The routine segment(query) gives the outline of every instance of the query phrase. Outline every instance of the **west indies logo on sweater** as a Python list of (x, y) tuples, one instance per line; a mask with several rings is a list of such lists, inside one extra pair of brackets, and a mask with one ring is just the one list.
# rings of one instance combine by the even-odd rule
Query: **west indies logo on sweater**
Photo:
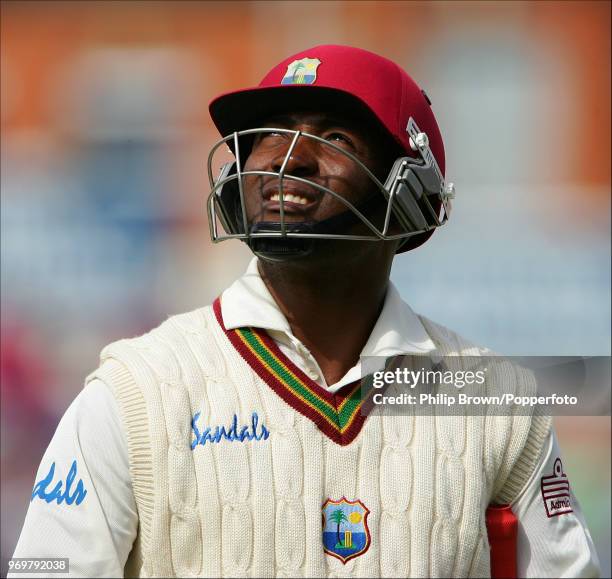
[(327, 499), (323, 506), (323, 538), (324, 552), (340, 560), (345, 564), (350, 560), (363, 554), (368, 550), (371, 542), (370, 532), (367, 523), (367, 517), (370, 512), (368, 508), (359, 500), (350, 501), (343, 497), (339, 500)]

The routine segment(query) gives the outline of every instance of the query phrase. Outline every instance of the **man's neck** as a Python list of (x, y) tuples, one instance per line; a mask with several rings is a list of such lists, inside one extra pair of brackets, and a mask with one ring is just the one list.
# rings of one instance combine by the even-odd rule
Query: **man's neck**
[(377, 259), (368, 259), (368, 264), (342, 260), (320, 263), (315, 266), (306, 262), (276, 263), (259, 260), (259, 270), (262, 278), (280, 309), (288, 321), (293, 333), (309, 350), (317, 361), (328, 384), (336, 384), (356, 362), (378, 318), (383, 306), (391, 267), (392, 256), (387, 256), (385, 252), (378, 252)]

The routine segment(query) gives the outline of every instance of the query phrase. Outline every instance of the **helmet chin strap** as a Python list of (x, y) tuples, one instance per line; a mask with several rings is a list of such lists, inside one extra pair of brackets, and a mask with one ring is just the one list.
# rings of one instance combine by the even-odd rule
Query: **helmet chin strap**
[[(244, 240), (256, 256), (269, 261), (279, 262), (303, 258), (313, 254), (315, 243), (323, 240), (312, 238), (282, 237), (257, 237)], [(321, 234), (337, 234), (348, 233), (349, 228), (361, 222), (358, 216), (348, 209), (339, 214), (321, 221), (307, 221), (295, 223), (285, 223), (285, 229), (287, 233)], [(281, 233), (281, 222), (262, 221), (253, 224), (249, 233)], [(375, 211), (380, 205), (379, 195), (373, 194), (356, 206), (361, 213), (367, 216)]]

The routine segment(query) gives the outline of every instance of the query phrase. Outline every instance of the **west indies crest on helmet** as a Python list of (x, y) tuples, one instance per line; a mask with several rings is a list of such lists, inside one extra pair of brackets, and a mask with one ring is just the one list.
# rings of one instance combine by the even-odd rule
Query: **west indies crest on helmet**
[[(264, 236), (267, 230), (271, 236), (312, 237), (308, 227), (249, 227), (240, 205), (244, 208), (242, 185), (244, 159), (237, 158), (236, 163), (223, 169), (221, 174), (214, 180), (211, 169), (212, 154), (225, 142), (234, 152), (241, 136), (251, 136), (270, 117), (305, 108), (324, 112), (350, 110), (359, 117), (375, 122), (396, 142), (401, 153), (383, 184), (371, 175), (382, 195), (379, 200), (388, 204), (388, 213), (398, 220), (402, 228), (401, 234), (390, 235), (389, 231), (381, 231), (369, 224), (373, 234), (370, 239), (403, 239), (398, 252), (414, 249), (426, 241), (437, 227), (445, 223), (448, 218), (453, 188), (445, 183), (445, 152), (441, 134), (428, 97), (410, 76), (392, 61), (363, 49), (337, 45), (321, 45), (295, 54), (285, 59), (268, 72), (258, 86), (224, 94), (215, 98), (209, 105), (210, 114), (223, 139), (213, 149), (209, 158), (209, 176), (212, 188), (208, 205), (213, 241), (234, 237), (250, 242), (252, 236)], [(218, 216), (228, 235), (219, 235), (215, 223)], [(356, 208), (348, 208), (363, 221), (366, 216)], [(329, 228), (321, 226), (318, 237), (325, 238)], [(280, 175), (280, 179), (291, 179), (290, 175)], [(358, 238), (347, 234), (346, 239)]]

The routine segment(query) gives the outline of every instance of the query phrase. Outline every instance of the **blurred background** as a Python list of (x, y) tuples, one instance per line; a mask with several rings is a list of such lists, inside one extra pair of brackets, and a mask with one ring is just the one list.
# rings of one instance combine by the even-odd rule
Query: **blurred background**
[[(458, 191), (451, 222), (420, 249), (397, 258), (391, 277), (414, 309), (499, 352), (518, 355), (610, 355), (610, 2), (135, 2), (1, 2), (1, 175), (2, 309), (1, 328), (2, 446), (1, 547), (3, 575), (21, 529), (38, 463), (63, 412), (82, 387), (84, 377), (97, 366), (97, 354), (107, 342), (145, 332), (171, 315), (210, 303), (245, 267), (251, 254), (239, 241), (211, 246), (204, 212), (206, 155), (217, 138), (206, 105), (217, 93), (256, 84), (269, 68), (288, 55), (319, 43), (351, 44), (380, 53), (402, 65), (429, 94), (447, 145), (447, 175)], [(610, 576), (610, 417), (562, 417), (556, 420), (566, 471), (581, 501), (602, 561), (604, 576)]]

